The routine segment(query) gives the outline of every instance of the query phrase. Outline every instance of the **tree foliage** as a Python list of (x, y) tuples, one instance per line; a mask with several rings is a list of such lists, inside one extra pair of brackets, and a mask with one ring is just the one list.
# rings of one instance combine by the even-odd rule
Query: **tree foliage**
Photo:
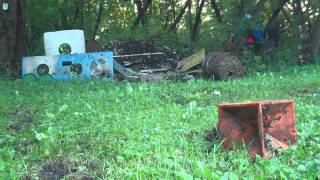
[[(298, 57), (297, 50), (302, 41), (308, 41), (309, 45), (307, 49), (311, 52), (312, 59), (316, 59), (319, 47), (319, 16), (320, 2), (316, 0), (233, 0), (227, 1), (215, 0), (109, 0), (26, 0), (27, 19), (28, 51), (28, 55), (43, 55), (43, 49), (42, 42), (44, 32), (68, 29), (84, 29), (87, 39), (97, 39), (103, 43), (113, 40), (132, 38), (145, 38), (162, 35), (165, 38), (187, 44), (189, 44), (189, 53), (203, 47), (211, 51), (235, 50), (241, 53), (241, 42), (235, 44), (232, 41), (234, 33), (238, 33), (243, 36), (244, 29), (257, 27), (258, 22), (265, 30), (275, 22), (279, 24), (281, 32), (281, 41), (282, 47), (286, 48), (291, 45), (292, 53)], [(310, 37), (306, 40), (300, 39), (302, 32), (308, 32)], [(245, 23), (244, 18), (247, 14), (251, 14), (254, 19)], [(303, 24), (309, 24), (302, 30), (298, 28)]]

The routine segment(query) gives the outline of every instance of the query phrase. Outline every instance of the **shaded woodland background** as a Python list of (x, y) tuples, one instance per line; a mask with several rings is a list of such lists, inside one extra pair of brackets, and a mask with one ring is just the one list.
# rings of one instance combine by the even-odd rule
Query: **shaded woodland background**
[[(19, 63), (22, 56), (43, 55), (43, 32), (71, 29), (83, 29), (88, 40), (95, 39), (103, 46), (112, 41), (134, 39), (151, 39), (170, 48), (186, 56), (200, 49), (205, 48), (206, 52), (217, 51), (230, 51), (240, 55), (245, 63), (256, 69), (264, 69), (268, 67), (285, 66), (299, 64), (317, 63), (320, 43), (320, 0), (230, 0), (226, 1), (218, 0), (9, 0), (9, 7), (9, 11), (0, 10), (0, 72), (6, 72), (10, 70), (19, 71)], [(273, 31), (275, 35), (279, 30), (279, 46), (273, 47), (271, 53), (258, 53), (242, 48), (241, 37), (245, 28), (255, 27), (259, 24), (263, 30), (277, 29), (274, 25), (278, 25), (278, 31)], [(246, 22), (244, 17), (250, 13), (252, 20)], [(235, 41), (234, 36), (238, 33), (239, 38)], [(0, 4), (8, 1), (0, 0)]]

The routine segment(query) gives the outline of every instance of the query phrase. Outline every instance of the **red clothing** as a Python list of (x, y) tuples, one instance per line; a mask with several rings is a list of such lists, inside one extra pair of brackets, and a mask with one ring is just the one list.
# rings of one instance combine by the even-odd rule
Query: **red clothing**
[(249, 36), (249, 38), (248, 36), (246, 40), (248, 44), (254, 44), (254, 38), (252, 36)]

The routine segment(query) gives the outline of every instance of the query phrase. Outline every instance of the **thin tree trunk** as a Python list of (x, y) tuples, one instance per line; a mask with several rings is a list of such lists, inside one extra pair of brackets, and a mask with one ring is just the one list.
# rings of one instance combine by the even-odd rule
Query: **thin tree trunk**
[[(239, 4), (234, 13), (233, 14), (232, 32), (232, 33), (237, 31), (237, 29), (240, 23), (241, 19), (244, 15), (245, 11), (244, 9), (246, 1), (244, 0), (240, 0)], [(232, 40), (232, 34), (229, 39), (230, 43)]]
[(132, 30), (133, 29), (139, 24), (140, 20), (142, 17), (142, 13), (143, 9), (142, 2), (141, 0), (134, 0), (134, 2), (136, 5), (138, 13), (137, 19), (135, 21), (132, 26)]
[(165, 28), (164, 26), (165, 31), (168, 27), (171, 21), (171, 19), (175, 20), (176, 13), (175, 10), (175, 3), (177, 3), (173, 0), (171, 0), (170, 3), (168, 1), (166, 8), (167, 9), (162, 12), (166, 13)]
[[(76, 25), (76, 23), (80, 16), (80, 19), (82, 14), (83, 14), (82, 10), (83, 11), (84, 4), (84, 0), (78, 0), (76, 4), (74, 16), (72, 22), (72, 27), (74, 28)], [(82, 28), (81, 26), (80, 28)]]
[(165, 13), (166, 14), (165, 18), (165, 22), (164, 29), (167, 29), (169, 22), (170, 15), (170, 11), (168, 10), (170, 6), (168, 2), (163, 9), (162, 7), (162, 11), (161, 9), (162, 12), (160, 13)]
[(105, 0), (100, 0), (99, 3), (99, 8), (96, 19), (96, 22), (93, 34), (93, 38), (94, 40), (96, 35), (97, 35), (101, 21), (101, 18), (103, 13), (105, 2)]
[(176, 2), (177, 1), (173, 0), (172, 0), (171, 4), (172, 2), (173, 16), (173, 20), (176, 19)]
[(220, 9), (218, 5), (217, 4), (216, 0), (210, 0), (211, 4), (212, 7), (215, 13), (215, 17), (216, 16), (219, 23), (222, 23), (222, 18)]
[(262, 12), (266, 2), (268, 1), (266, 0), (260, 0), (256, 5), (252, 13), (252, 16), (255, 18), (260, 18), (260, 16)]
[(285, 10), (284, 7), (281, 11), (284, 16), (290, 25), (292, 25), (293, 24), (291, 19), (289, 15)]
[(152, 0), (150, 0), (150, 4), (148, 5), (148, 9), (146, 11), (146, 24), (150, 24), (150, 20), (152, 19), (153, 11), (153, 5)]
[(311, 36), (311, 49), (312, 63), (316, 63), (317, 58), (319, 54), (320, 42), (320, 15), (318, 15), (316, 21), (314, 23)]
[(152, 1), (150, 0), (143, 0), (143, 4), (142, 15), (140, 19), (141, 21), (141, 23), (144, 27), (147, 23), (148, 25), (148, 12), (147, 12), (150, 5), (151, 7)]
[(145, 26), (148, 22), (148, 15), (147, 11), (151, 4), (152, 4), (152, 0), (143, 0), (143, 2), (140, 0), (136, 0), (134, 1), (137, 7), (138, 11), (138, 16), (134, 23), (133, 22), (132, 29), (133, 29), (137, 27), (140, 21), (143, 26)]
[(183, 16), (187, 8), (191, 2), (191, 0), (187, 0), (181, 10), (177, 17), (174, 21), (170, 26), (168, 30), (170, 32), (174, 31), (176, 28), (178, 23), (179, 23)]
[(281, 11), (283, 15), (287, 21), (288, 25), (287, 26), (282, 28), (278, 31), (280, 31), (280, 33), (286, 32), (289, 28), (290, 30), (290, 26), (291, 27), (293, 23), (289, 15), (285, 10), (285, 9), (284, 7)]
[(192, 31), (191, 36), (191, 40), (192, 42), (196, 42), (198, 38), (199, 30), (200, 32), (201, 19), (201, 15), (205, 1), (206, 0), (201, 0), (201, 1), (197, 9), (195, 20), (195, 21)]
[(60, 7), (60, 15), (61, 13), (60, 22), (60, 26), (57, 28), (62, 29), (68, 29), (69, 27), (69, 26), (66, 13), (64, 9), (64, 8), (68, 6), (68, 0), (64, 0), (62, 3), (62, 5)]
[(78, 25), (82, 28), (80, 29), (85, 29), (86, 27), (85, 21), (86, 7), (90, 6), (88, 5), (88, 1), (83, 0), (83, 5), (82, 10), (80, 14), (80, 25)]
[(300, 42), (298, 47), (299, 51), (299, 63), (302, 64), (311, 62), (312, 58), (312, 54), (311, 52), (312, 46), (311, 48), (310, 30), (307, 24), (306, 25), (307, 20), (302, 10), (302, 4), (300, 0), (294, 0), (294, 14), (297, 20), (297, 23), (299, 28), (299, 32), (298, 37), (300, 37)]
[[(227, 41), (223, 43), (224, 49), (225, 51), (232, 52), (238, 55), (240, 55), (241, 49), (241, 44), (240, 40), (241, 32), (238, 31), (238, 29), (241, 19), (244, 15), (245, 11), (245, 4), (248, 2), (245, 0), (240, 0), (239, 3), (234, 11), (232, 15), (233, 17), (232, 23), (231, 32), (229, 36)], [(239, 38), (239, 39), (237, 42), (233, 42), (233, 35), (236, 34), (237, 34)]]
[[(26, 21), (25, 0), (9, 0), (9, 10), (7, 11), (0, 10), (0, 74), (4, 73), (8, 69), (15, 70), (18, 74), (20, 67), (21, 57), (26, 55), (27, 50), (26, 47), (27, 43), (26, 34)], [(5, 0), (0, 0), (1, 5)]]
[(19, 0), (18, 2), (18, 6), (17, 11), (18, 9), (17, 16), (17, 39), (15, 65), (20, 65), (20, 59), (21, 57), (26, 55), (27, 53), (27, 42), (26, 23), (26, 1), (24, 0)]
[(281, 11), (281, 10), (289, 0), (279, 0), (274, 8), (273, 13), (272, 11), (272, 15), (267, 24), (266, 27), (267, 28), (274, 22)]
[(192, 32), (192, 27), (193, 29), (192, 25), (193, 21), (192, 12), (192, 0), (191, 2), (188, 6), (187, 17), (188, 15), (187, 20), (187, 27), (189, 31), (190, 35)]
[(75, 11), (72, 23), (72, 27), (74, 27), (77, 20), (79, 16), (80, 12), (81, 0), (78, 0), (75, 7)]
[(301, 1), (299, 0), (295, 0), (293, 1), (294, 11), (294, 15), (298, 17), (298, 16), (302, 16), (303, 13), (302, 12)]

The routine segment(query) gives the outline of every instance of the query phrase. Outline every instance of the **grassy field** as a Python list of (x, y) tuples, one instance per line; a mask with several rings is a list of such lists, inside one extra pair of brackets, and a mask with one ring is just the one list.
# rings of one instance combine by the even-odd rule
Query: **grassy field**
[[(262, 73), (252, 74), (240, 80), (221, 82), (198, 80), (181, 83), (142, 84), (138, 83), (115, 83), (103, 81), (76, 81), (67, 83), (59, 82), (37, 82), (29, 83), (0, 80), (0, 179), (35, 179), (39, 177), (43, 179), (49, 177), (71, 179), (216, 179), (265, 179), (269, 178), (314, 179), (320, 176), (320, 66), (291, 68), (282, 73)], [(276, 100), (279, 99), (294, 99), (296, 103), (297, 125), (299, 142), (280, 156), (267, 160), (257, 158), (256, 162), (251, 162), (250, 158), (245, 149), (241, 146), (232, 151), (225, 151), (220, 146), (221, 139), (214, 137), (211, 130), (217, 125), (217, 104), (258, 100)]]

